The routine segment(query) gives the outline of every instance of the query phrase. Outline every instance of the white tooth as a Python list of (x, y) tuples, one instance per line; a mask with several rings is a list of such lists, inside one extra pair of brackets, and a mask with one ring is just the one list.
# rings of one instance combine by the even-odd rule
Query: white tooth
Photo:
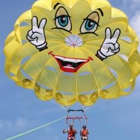
[(86, 62), (88, 60), (76, 60), (76, 63), (81, 62)]
[(68, 66), (64, 66), (64, 68), (75, 69), (75, 68)]
[(76, 63), (75, 60), (76, 59), (65, 58), (64, 61)]
[(59, 56), (56, 56), (54, 57), (64, 61), (64, 58)]
[(76, 63), (81, 62), (86, 62), (87, 60), (74, 59), (66, 58), (63, 60), (65, 61)]
[(67, 58), (59, 57), (61, 56), (56, 56), (54, 57), (64, 61), (76, 63), (81, 62), (86, 62), (87, 60), (74, 59)]

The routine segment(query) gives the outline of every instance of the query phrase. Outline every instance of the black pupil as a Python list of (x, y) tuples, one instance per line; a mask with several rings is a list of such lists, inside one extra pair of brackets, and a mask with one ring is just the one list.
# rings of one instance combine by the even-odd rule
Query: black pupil
[(93, 26), (93, 22), (91, 20), (88, 24), (89, 27), (92, 27)]
[(61, 17), (61, 22), (64, 23), (66, 22), (66, 17)]

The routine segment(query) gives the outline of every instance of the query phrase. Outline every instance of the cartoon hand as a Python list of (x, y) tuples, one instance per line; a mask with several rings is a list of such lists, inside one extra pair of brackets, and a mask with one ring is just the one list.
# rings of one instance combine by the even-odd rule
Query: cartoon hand
[(64, 128), (63, 133), (66, 133), (68, 131), (65, 129)]
[(47, 45), (46, 40), (44, 29), (47, 21), (48, 20), (44, 19), (41, 20), (39, 26), (38, 23), (38, 19), (37, 17), (33, 17), (32, 22), (32, 28), (29, 32), (28, 30), (27, 36), (26, 36), (30, 43), (34, 45), (39, 51), (41, 51), (45, 49), (47, 49)]
[(120, 29), (116, 29), (113, 34), (113, 36), (110, 28), (106, 28), (106, 32), (105, 30), (106, 35), (105, 39), (101, 47), (97, 52), (96, 56), (102, 60), (103, 60), (110, 56), (114, 55), (120, 51), (120, 44), (118, 42), (119, 37), (121, 33), (121, 30)]

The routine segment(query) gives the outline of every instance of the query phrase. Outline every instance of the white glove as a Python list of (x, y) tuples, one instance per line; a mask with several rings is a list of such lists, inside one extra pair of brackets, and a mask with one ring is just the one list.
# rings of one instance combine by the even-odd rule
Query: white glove
[(63, 132), (64, 133), (68, 132), (68, 130), (64, 129)]
[(113, 34), (113, 36), (110, 28), (106, 28), (105, 32), (106, 36), (103, 43), (101, 47), (97, 52), (96, 56), (102, 60), (103, 60), (110, 56), (114, 55), (120, 51), (120, 44), (118, 42), (119, 37), (121, 33), (121, 30), (120, 29), (116, 29)]
[(40, 22), (40, 24), (38, 24), (38, 19), (37, 17), (33, 17), (32, 22), (32, 29), (28, 31), (27, 36), (26, 36), (29, 42), (35, 46), (36, 46), (36, 48), (40, 50), (40, 51), (46, 49), (47, 47), (46, 39), (44, 29), (47, 21), (46, 19), (42, 19)]

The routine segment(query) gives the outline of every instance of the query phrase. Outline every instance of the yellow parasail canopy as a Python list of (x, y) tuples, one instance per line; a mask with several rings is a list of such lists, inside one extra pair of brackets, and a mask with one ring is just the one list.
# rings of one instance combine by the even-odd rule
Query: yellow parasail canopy
[(128, 24), (128, 17), (121, 11), (111, 6), (108, 1), (104, 0), (38, 0), (33, 4), (32, 8), (21, 15), (17, 20), (14, 27), (14, 30), (10, 33), (5, 42), (4, 52), (6, 57), (5, 67), (5, 71), (9, 78), (10, 78), (19, 86), (33, 90), (38, 98), (45, 101), (55, 99), (60, 104), (64, 106), (70, 106), (76, 102), (80, 102), (82, 105), (89, 106), (93, 105), (98, 99), (98, 98), (111, 99), (117, 98), (121, 96), (130, 94), (133, 90), (135, 85), (135, 81), (140, 72), (140, 55), (138, 51), (138, 38), (134, 31)]

